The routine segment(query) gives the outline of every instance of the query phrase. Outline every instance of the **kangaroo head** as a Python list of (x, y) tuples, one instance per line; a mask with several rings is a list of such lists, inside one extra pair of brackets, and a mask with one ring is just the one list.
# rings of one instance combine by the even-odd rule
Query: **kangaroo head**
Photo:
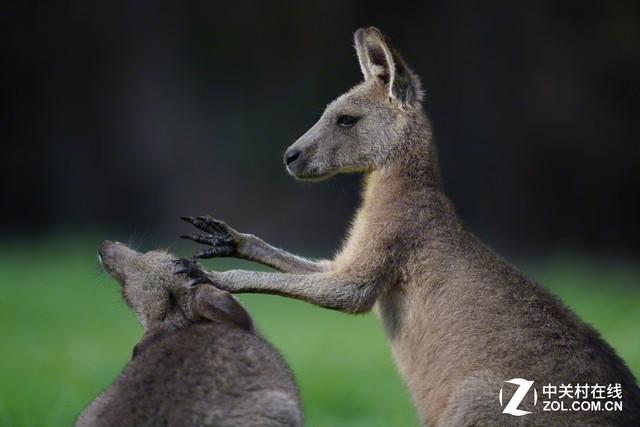
[(101, 244), (98, 254), (100, 263), (104, 270), (120, 283), (124, 300), (135, 313), (146, 331), (155, 330), (164, 326), (179, 327), (193, 323), (207, 321), (230, 321), (245, 329), (252, 330), (252, 323), (249, 315), (233, 296), (208, 284), (192, 287), (183, 275), (175, 275), (177, 258), (165, 251), (152, 251), (141, 253), (119, 242), (106, 241)]
[(321, 179), (343, 172), (368, 172), (383, 166), (399, 152), (407, 130), (414, 116), (422, 111), (420, 103), (422, 96), (420, 80), (409, 68), (400, 56), (386, 41), (378, 28), (358, 29), (354, 35), (355, 47), (363, 75), (365, 80), (329, 104), (317, 123), (286, 150), (284, 159), (289, 173), (299, 179)]

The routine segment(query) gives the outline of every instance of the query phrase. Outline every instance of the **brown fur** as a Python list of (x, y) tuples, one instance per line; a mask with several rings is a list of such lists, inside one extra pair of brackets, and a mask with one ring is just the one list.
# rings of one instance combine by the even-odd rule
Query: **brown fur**
[(174, 274), (176, 258), (166, 252), (154, 251), (141, 254), (119, 243), (105, 242), (100, 249), (101, 262), (105, 270), (121, 283), (124, 298), (144, 327), (144, 335), (134, 349), (132, 359), (112, 385), (93, 401), (78, 418), (76, 426), (234, 426), (293, 427), (302, 425), (302, 413), (298, 390), (293, 377), (281, 355), (256, 332), (248, 314), (233, 296), (208, 284), (193, 286), (182, 276)]
[[(344, 246), (333, 261), (312, 262), (274, 248), (254, 236), (239, 233), (225, 225), (232, 234), (236, 256), (276, 267), (283, 273), (233, 271), (208, 273), (215, 284), (231, 292), (264, 292), (302, 299), (321, 306), (353, 313), (368, 312), (374, 305), (386, 332), (399, 370), (407, 383), (423, 424), (453, 425), (640, 425), (640, 393), (632, 373), (598, 334), (540, 286), (500, 258), (463, 227), (441, 186), (436, 153), (429, 122), (420, 106), (421, 92), (418, 79), (375, 28), (356, 31), (355, 42), (365, 81), (330, 104), (318, 122), (286, 151), (287, 170), (297, 178), (318, 179), (342, 172), (360, 172), (366, 175), (363, 199)], [(506, 380), (516, 377), (534, 380), (538, 386), (548, 383), (623, 384), (624, 412), (542, 412), (539, 403), (533, 414), (520, 418), (502, 414), (497, 395)], [(348, 128), (338, 125), (342, 115), (359, 116), (359, 120)]]

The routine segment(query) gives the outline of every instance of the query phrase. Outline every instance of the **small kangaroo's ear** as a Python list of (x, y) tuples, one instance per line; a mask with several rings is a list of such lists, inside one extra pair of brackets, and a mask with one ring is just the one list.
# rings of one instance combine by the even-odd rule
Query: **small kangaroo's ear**
[(244, 329), (250, 331), (254, 331), (253, 323), (250, 316), (238, 301), (228, 292), (220, 290), (211, 285), (202, 285), (197, 288), (195, 296), (195, 310), (199, 315), (212, 321), (227, 320), (232, 322)]
[(406, 64), (397, 51), (386, 42), (380, 30), (374, 27), (358, 29), (354, 35), (355, 47), (362, 72), (366, 81), (376, 79), (388, 89), (390, 96), (398, 100), (404, 105), (413, 105), (422, 101), (423, 95), (420, 79)]

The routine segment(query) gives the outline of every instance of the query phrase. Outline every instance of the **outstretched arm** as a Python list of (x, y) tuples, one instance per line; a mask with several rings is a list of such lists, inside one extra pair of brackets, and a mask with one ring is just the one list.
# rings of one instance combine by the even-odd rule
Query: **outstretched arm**
[(180, 237), (211, 246), (197, 254), (196, 258), (233, 257), (256, 262), (263, 264), (285, 273), (308, 274), (328, 271), (330, 261), (315, 261), (292, 254), (271, 245), (256, 236), (249, 234), (239, 233), (224, 222), (208, 216), (201, 216), (197, 217), (183, 217), (183, 219), (207, 234), (191, 234)]
[[(360, 233), (353, 234), (339, 255), (332, 261), (317, 263), (299, 258), (277, 249), (254, 237), (242, 235), (219, 221), (206, 217), (198, 217), (185, 219), (208, 234), (204, 236), (200, 235), (191, 235), (185, 237), (200, 243), (210, 244), (213, 248), (196, 255), (200, 257), (223, 256), (237, 256), (258, 261), (278, 268), (285, 273), (258, 272), (235, 270), (223, 272), (204, 272), (196, 262), (192, 263), (191, 268), (180, 272), (189, 274), (194, 280), (194, 284), (203, 281), (208, 281), (221, 289), (234, 293), (249, 292), (275, 294), (306, 301), (316, 305), (345, 312), (358, 313), (369, 311), (385, 287), (397, 281), (397, 269), (392, 266), (393, 257), (390, 248), (397, 239), (397, 234), (393, 228), (385, 227), (378, 231), (360, 228)], [(211, 244), (211, 237), (215, 238)]]
[(206, 281), (221, 289), (234, 293), (263, 293), (279, 295), (302, 300), (327, 308), (352, 313), (364, 313), (371, 309), (384, 285), (383, 281), (373, 280), (344, 278), (332, 272), (307, 274), (301, 274), (258, 272), (239, 270), (233, 270), (222, 272), (209, 272), (202, 270), (198, 264), (194, 262), (187, 268), (183, 268), (177, 273), (185, 273), (195, 279), (194, 284), (201, 283)]

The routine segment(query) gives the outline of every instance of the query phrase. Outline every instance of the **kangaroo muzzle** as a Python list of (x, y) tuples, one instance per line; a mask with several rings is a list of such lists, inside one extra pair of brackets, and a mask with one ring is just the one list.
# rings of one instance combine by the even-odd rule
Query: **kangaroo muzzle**
[(100, 246), (98, 252), (98, 259), (103, 270), (123, 285), (125, 280), (124, 273), (124, 267), (129, 258), (138, 254), (139, 253), (122, 243), (105, 240)]
[(308, 159), (303, 150), (293, 146), (285, 151), (284, 160), (286, 167), (288, 173), (298, 179), (303, 178), (308, 174), (307, 167), (308, 169)]

